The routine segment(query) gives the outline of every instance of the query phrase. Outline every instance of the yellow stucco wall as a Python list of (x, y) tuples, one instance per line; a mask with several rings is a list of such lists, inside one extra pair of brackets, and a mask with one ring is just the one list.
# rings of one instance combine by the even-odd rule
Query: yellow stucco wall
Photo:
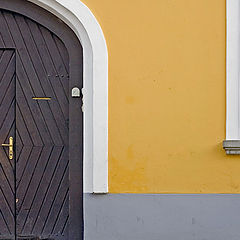
[(225, 136), (225, 0), (123, 0), (119, 1), (107, 0), (84, 0), (85, 4), (92, 10), (102, 27), (107, 41), (109, 52), (109, 180), (110, 192), (115, 193), (233, 193), (240, 192), (240, 156), (233, 157), (227, 156), (221, 146)]

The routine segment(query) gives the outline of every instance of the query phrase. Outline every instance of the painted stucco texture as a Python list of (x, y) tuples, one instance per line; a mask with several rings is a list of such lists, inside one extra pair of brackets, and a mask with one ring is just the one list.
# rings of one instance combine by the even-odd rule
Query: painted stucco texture
[(109, 188), (111, 193), (240, 193), (240, 156), (227, 156), (222, 148), (222, 142), (225, 138), (225, 91), (226, 83), (225, 70), (226, 32), (225, 28), (226, 20), (226, 0), (130, 0), (115, 1), (109, 0), (83, 0), (94, 14), (102, 27), (107, 42), (109, 54)]

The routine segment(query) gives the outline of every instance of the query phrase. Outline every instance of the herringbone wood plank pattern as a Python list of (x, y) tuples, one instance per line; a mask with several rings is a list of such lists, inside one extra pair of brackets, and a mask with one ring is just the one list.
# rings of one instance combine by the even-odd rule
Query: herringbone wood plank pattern
[[(8, 135), (15, 136), (15, 81), (15, 51), (11, 50), (0, 50), (0, 89), (2, 89), (0, 96), (0, 145), (3, 143), (8, 143)], [(0, 215), (0, 238), (13, 239), (15, 234), (15, 206), (14, 202), (15, 196), (15, 192), (14, 161), (9, 160), (8, 155), (8, 150), (1, 146), (0, 149)]]
[[(39, 236), (57, 239), (68, 239), (69, 199), (69, 129), (68, 125), (69, 119), (68, 95), (69, 78), (68, 53), (62, 42), (54, 34), (44, 27), (29, 19), (18, 14), (3, 10), (0, 13), (0, 48), (16, 48), (16, 62), (14, 51), (0, 51), (0, 58), (0, 104), (0, 140), (8, 141), (8, 136), (16, 136), (16, 181), (14, 181), (14, 162), (8, 161), (7, 152), (0, 148), (0, 159), (1, 163), (0, 174), (1, 179), (0, 190), (4, 197), (0, 199), (0, 233), (13, 235), (15, 224), (14, 192), (16, 188), (16, 228), (18, 236)], [(50, 101), (33, 100), (33, 97), (50, 97)], [(13, 80), (16, 70), (16, 78)]]

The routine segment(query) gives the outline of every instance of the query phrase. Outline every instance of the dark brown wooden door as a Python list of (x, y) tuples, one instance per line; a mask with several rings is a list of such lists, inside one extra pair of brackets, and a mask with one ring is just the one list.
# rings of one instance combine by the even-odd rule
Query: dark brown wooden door
[[(15, 140), (14, 157), (11, 161), (8, 156), (8, 147), (0, 147), (0, 212), (0, 239), (52, 239), (67, 240), (82, 239), (82, 122), (81, 99), (73, 99), (70, 94), (72, 86), (82, 88), (82, 70), (73, 71), (80, 65), (72, 65), (71, 55), (62, 40), (46, 27), (31, 19), (18, 13), (2, 9), (0, 13), (0, 67), (0, 143), (7, 143), (10, 136)], [(31, 5), (35, 10), (40, 11), (39, 9)], [(82, 52), (82, 48), (74, 50)]]
[(8, 143), (9, 136), (15, 137), (15, 108), (16, 104), (15, 91), (16, 82), (15, 67), (15, 51), (8, 49), (0, 49), (0, 106), (0, 239), (14, 239), (15, 235), (15, 161), (10, 160), (8, 156), (8, 149), (2, 146), (3, 143)]

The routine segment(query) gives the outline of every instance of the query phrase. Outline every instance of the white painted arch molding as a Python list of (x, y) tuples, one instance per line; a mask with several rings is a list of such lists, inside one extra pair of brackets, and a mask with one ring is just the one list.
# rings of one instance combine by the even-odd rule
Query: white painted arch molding
[(81, 42), (83, 49), (84, 66), (83, 81), (84, 87), (83, 91), (84, 99), (84, 192), (103, 193), (108, 193), (108, 55), (106, 42), (101, 27), (94, 16), (87, 6), (83, 4), (80, 0), (27, 0), (47, 10), (58, 17), (70, 27), (75, 33)]

